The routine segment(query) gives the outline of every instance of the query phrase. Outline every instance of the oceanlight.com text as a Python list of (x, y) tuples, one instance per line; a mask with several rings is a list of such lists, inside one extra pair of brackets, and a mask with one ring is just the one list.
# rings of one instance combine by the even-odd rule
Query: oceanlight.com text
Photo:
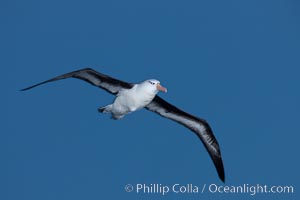
[(294, 187), (292, 186), (282, 186), (278, 185), (276, 186), (272, 186), (257, 184), (255, 185), (245, 184), (237, 186), (231, 186), (223, 185), (212, 184), (208, 185), (208, 191), (211, 193), (220, 193), (243, 194), (248, 194), (252, 195), (261, 194), (269, 194), (267, 193), (278, 194), (287, 193), (287, 194), (295, 192), (294, 191)]

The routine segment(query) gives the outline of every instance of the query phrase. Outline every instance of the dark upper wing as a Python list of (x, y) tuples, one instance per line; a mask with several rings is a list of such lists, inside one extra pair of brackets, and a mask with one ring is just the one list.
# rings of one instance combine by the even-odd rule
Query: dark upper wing
[(97, 86), (113, 94), (119, 93), (118, 92), (122, 89), (129, 89), (133, 87), (133, 84), (121, 81), (116, 79), (100, 73), (90, 68), (86, 68), (79, 70), (75, 71), (58, 76), (48, 80), (34, 85), (23, 89), (20, 91), (24, 91), (35, 87), (46, 83), (63, 79), (70, 78), (77, 78), (85, 81), (95, 86)]
[(224, 183), (225, 177), (223, 164), (219, 147), (218, 143), (216, 139), (213, 134), (212, 130), (207, 122), (204, 120), (191, 115), (177, 108), (164, 100), (158, 96), (156, 96), (151, 103), (146, 106), (146, 109), (157, 113), (162, 116), (173, 120), (183, 125), (191, 130), (196, 133), (203, 143), (207, 150), (217, 170), (218, 174), (220, 178)]

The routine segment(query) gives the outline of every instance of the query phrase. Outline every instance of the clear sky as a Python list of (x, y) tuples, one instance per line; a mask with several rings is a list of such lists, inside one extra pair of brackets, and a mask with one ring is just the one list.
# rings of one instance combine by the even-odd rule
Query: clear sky
[[(177, 183), (184, 185), (192, 184), (202, 189), (203, 185), (234, 186), (244, 185), (294, 186), (294, 194), (256, 194), (255, 199), (299, 199), (299, 165), (300, 63), (300, 3), (294, 0), (258, 0), (246, 1), (234, 0), (226, 1), (218, 0), (210, 1), (112, 0), (108, 1), (96, 0), (26, 0), (13, 0), (0, 2), (1, 42), (1, 80), (0, 187), (0, 199), (14, 200), (69, 199), (75, 200), (126, 199), (253, 199), (250, 194), (231, 194), (211, 193), (206, 189), (204, 193), (192, 194), (146, 194), (133, 192), (129, 193), (124, 190), (125, 184), (160, 184), (170, 186)], [(143, 109), (118, 121), (111, 120), (109, 116), (97, 112), (98, 107), (108, 104), (113, 100), (113, 96), (80, 80), (71, 79), (45, 85), (26, 92), (19, 92), (20, 89), (60, 74), (79, 69), (85, 67), (91, 67), (98, 71), (129, 82), (137, 82), (151, 78), (159, 79), (168, 90), (167, 94), (160, 94), (164, 99), (188, 112), (207, 120), (210, 124), (220, 145), (225, 167), (226, 183), (221, 182), (203, 145), (190, 130)]]

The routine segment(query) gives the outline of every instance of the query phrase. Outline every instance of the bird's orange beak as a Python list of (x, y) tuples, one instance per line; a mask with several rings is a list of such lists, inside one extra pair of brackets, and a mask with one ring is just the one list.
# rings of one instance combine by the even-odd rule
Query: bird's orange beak
[(158, 90), (163, 92), (167, 92), (167, 89), (159, 84), (157, 84), (157, 88)]

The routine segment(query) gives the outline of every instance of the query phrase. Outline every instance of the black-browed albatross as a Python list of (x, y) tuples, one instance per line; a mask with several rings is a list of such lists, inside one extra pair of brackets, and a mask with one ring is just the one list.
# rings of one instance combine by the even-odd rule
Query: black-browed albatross
[(64, 74), (23, 89), (20, 91), (25, 91), (40, 85), (50, 82), (68, 78), (77, 78), (85, 81), (93, 85), (101, 88), (112, 94), (117, 95), (113, 103), (98, 109), (99, 112), (111, 114), (113, 119), (120, 119), (129, 113), (140, 109), (145, 108), (162, 116), (163, 117), (170, 119), (190, 129), (200, 138), (214, 163), (220, 179), (225, 183), (225, 177), (223, 164), (220, 149), (217, 141), (208, 123), (204, 120), (183, 111), (167, 102), (160, 97), (156, 95), (159, 91), (167, 92), (167, 89), (162, 86), (158, 80), (152, 79), (144, 81), (138, 84), (128, 83), (111, 77), (98, 72), (90, 68), (83, 69)]

